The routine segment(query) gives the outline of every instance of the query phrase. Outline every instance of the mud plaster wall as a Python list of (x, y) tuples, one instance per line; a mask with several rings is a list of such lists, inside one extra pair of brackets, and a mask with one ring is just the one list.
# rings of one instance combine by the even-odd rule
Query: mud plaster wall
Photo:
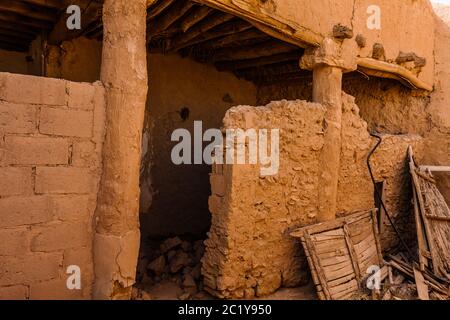
[(46, 72), (46, 76), (56, 78), (60, 78), (72, 81), (83, 82), (94, 82), (100, 79), (100, 74), (102, 51), (102, 42), (84, 37), (80, 37), (72, 40), (63, 42), (60, 46), (48, 46), (46, 52), (45, 64)]
[(9, 51), (0, 49), (0, 72), (6, 72), (23, 74), (34, 75), (42, 75), (42, 51), (40, 46), (41, 42), (40, 37), (32, 42), (29, 48), (28, 52), (21, 52)]
[[(150, 54), (149, 59), (149, 89), (144, 136), (143, 163), (141, 181), (141, 223), (143, 232), (153, 236), (163, 236), (189, 233), (198, 235), (208, 230), (210, 222), (210, 214), (208, 210), (208, 198), (210, 194), (209, 175), (211, 168), (207, 165), (174, 165), (171, 160), (171, 150), (178, 142), (171, 142), (171, 134), (175, 129), (185, 128), (190, 131), (193, 139), (193, 125), (196, 120), (203, 121), (203, 131), (212, 128), (220, 128), (225, 111), (234, 105), (247, 104), (255, 105), (256, 99), (256, 88), (252, 83), (239, 80), (230, 73), (219, 72), (212, 66), (201, 64), (173, 55)], [(189, 109), (187, 120), (183, 120), (180, 113), (183, 108)]]
[[(56, 79), (0, 73), (0, 298), (11, 299), (90, 299), (93, 277), (92, 245), (93, 223), (101, 165), (101, 155), (104, 136), (104, 114), (105, 110), (104, 91), (102, 84), (77, 83)], [(81, 290), (68, 290), (66, 286), (67, 277), (66, 270), (69, 265), (78, 265), (81, 270)]]
[[(202, 271), (206, 288), (216, 296), (227, 298), (250, 298), (271, 293), (281, 286), (295, 286), (306, 282), (308, 278), (306, 261), (298, 243), (289, 236), (289, 232), (298, 227), (316, 223), (318, 194), (317, 187), (319, 172), (319, 157), (323, 144), (323, 124), (325, 108), (321, 105), (298, 100), (293, 102), (284, 100), (257, 108), (242, 106), (229, 109), (224, 120), (224, 128), (280, 128), (280, 169), (278, 175), (271, 177), (260, 177), (258, 166), (246, 165), (223, 166), (215, 165), (211, 177), (212, 195), (209, 200), (209, 206), (212, 213), (212, 227), (208, 235)], [(365, 163), (367, 155), (374, 142), (367, 133), (367, 124), (359, 117), (359, 110), (351, 96), (344, 95), (342, 146), (338, 201), (340, 215), (374, 207), (373, 187)], [(377, 179), (384, 179), (387, 183), (387, 206), (393, 213), (394, 219), (402, 225), (402, 229), (410, 231), (409, 222), (403, 223), (409, 215), (409, 202), (398, 194), (410, 186), (405, 162), (407, 146), (411, 143), (419, 156), (422, 150), (422, 141), (419, 136), (407, 135), (403, 136), (385, 136), (383, 145), (376, 153), (373, 160)], [(385, 250), (396, 242), (389, 229), (382, 238)]]

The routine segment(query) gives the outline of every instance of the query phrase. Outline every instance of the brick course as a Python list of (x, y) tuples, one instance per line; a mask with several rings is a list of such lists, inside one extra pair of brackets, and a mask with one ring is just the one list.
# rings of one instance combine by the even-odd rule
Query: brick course
[[(105, 107), (104, 90), (102, 84), (77, 83), (61, 80), (4, 73), (0, 73), (0, 299), (90, 299), (93, 280), (92, 241), (93, 217), (96, 204), (98, 184), (101, 172), (101, 156), (105, 126)], [(66, 268), (70, 265), (78, 265), (82, 272), (82, 290), (68, 290), (66, 286)]]

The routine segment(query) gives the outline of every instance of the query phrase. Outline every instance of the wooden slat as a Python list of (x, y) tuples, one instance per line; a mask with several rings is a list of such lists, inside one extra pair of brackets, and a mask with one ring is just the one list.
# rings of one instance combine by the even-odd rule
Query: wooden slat
[(179, 0), (174, 5), (170, 7), (168, 11), (161, 15), (155, 20), (152, 20), (148, 23), (147, 32), (148, 43), (152, 37), (159, 34), (164, 32), (193, 7), (194, 3), (189, 1)]
[(430, 170), (428, 171), (435, 172), (450, 172), (450, 166), (435, 166), (421, 165), (423, 166), (419, 166), (420, 170), (425, 171)]
[(149, 7), (147, 15), (147, 21), (155, 18), (158, 16), (176, 1), (174, 0), (159, 0), (159, 1)]
[(37, 36), (34, 34), (24, 33), (24, 32), (13, 30), (3, 28), (3, 26), (1, 26), (0, 29), (0, 35), (7, 36), (11, 36), (16, 38), (25, 40), (28, 44), (29, 43)]
[(5, 31), (10, 30), (18, 32), (25, 35), (26, 36), (30, 36), (34, 38), (40, 31), (40, 29), (30, 27), (25, 25), (15, 24), (8, 21), (2, 20), (0, 17), (0, 24), (1, 28), (5, 30)]
[(52, 26), (52, 23), (27, 17), (12, 13), (8, 13), (0, 11), (0, 20), (6, 21), (7, 23), (16, 24), (23, 26), (27, 26), (31, 28), (36, 28), (49, 30)]
[(326, 299), (331, 299), (331, 297), (327, 283), (327, 279), (321, 266), (320, 261), (314, 247), (314, 245), (308, 232), (306, 230), (304, 234), (305, 242), (305, 243), (307, 247), (318, 277), (324, 294)]
[(251, 59), (261, 57), (272, 56), (278, 54), (292, 52), (299, 49), (291, 45), (277, 41), (271, 40), (257, 45), (239, 48), (229, 48), (223, 49), (219, 51), (214, 54), (214, 61), (227, 61), (234, 60)]
[(238, 21), (231, 21), (223, 24), (209, 31), (202, 34), (195, 38), (191, 41), (178, 46), (178, 47), (173, 48), (171, 45), (170, 49), (176, 51), (186, 47), (200, 44), (231, 34), (245, 30), (246, 30), (252, 27), (247, 22), (240, 20), (242, 21), (236, 20)]
[(197, 8), (196, 8), (193, 13), (189, 15), (181, 21), (180, 26), (181, 30), (185, 33), (192, 27), (204, 19), (210, 14), (214, 11), (210, 8), (206, 6), (201, 6)]
[(63, 8), (64, 7), (64, 3), (60, 0), (20, 0), (21, 2), (28, 3), (33, 5), (40, 6), (48, 8), (58, 9), (58, 10)]
[(22, 46), (27, 46), (29, 43), (29, 41), (25, 39), (17, 37), (11, 36), (0, 35), (0, 42), (12, 44)]
[(176, 37), (171, 43), (171, 47), (173, 50), (183, 48), (189, 43), (196, 38), (210, 30), (234, 18), (234, 16), (217, 12), (210, 15), (206, 18), (194, 26), (187, 32)]
[(351, 236), (347, 224), (344, 224), (343, 229), (348, 250), (349, 253), (351, 258), (351, 261), (356, 278), (358, 282), (358, 287), (361, 280), (361, 272), (359, 268), (359, 264), (357, 254), (356, 256), (355, 248), (352, 242)]
[(440, 259), (439, 255), (438, 250), (434, 241), (434, 236), (432, 228), (426, 217), (426, 207), (425, 200), (423, 197), (423, 192), (421, 184), (419, 179), (418, 170), (416, 170), (414, 162), (413, 155), (412, 147), (410, 145), (408, 149), (408, 154), (410, 159), (410, 163), (414, 163), (410, 168), (410, 172), (412, 179), (413, 185), (416, 191), (418, 201), (419, 205), (419, 211), (423, 220), (425, 229), (425, 233), (428, 240), (428, 244), (432, 258), (432, 264), (433, 270), (435, 274), (441, 274), (441, 271), (439, 267), (440, 263)]
[(71, 2), (69, 4), (78, 5), (82, 11), (81, 29), (69, 30), (66, 26), (66, 21), (68, 16), (65, 11), (61, 14), (58, 20), (50, 33), (48, 37), (48, 43), (52, 45), (57, 45), (64, 41), (70, 40), (80, 36), (83, 34), (86, 27), (91, 25), (95, 21), (101, 21), (102, 4), (97, 1), (83, 0), (64, 0)]
[(47, 9), (43, 8), (30, 7), (29, 5), (20, 2), (8, 0), (0, 0), (0, 11), (14, 13), (26, 17), (49, 22), (54, 23), (57, 19), (57, 15)]
[(220, 39), (218, 39), (213, 42), (208, 43), (205, 47), (209, 49), (217, 49), (226, 47), (230, 47), (234, 46), (234, 47), (250, 42), (256, 43), (266, 41), (272, 38), (269, 36), (254, 28), (240, 32), (234, 33), (226, 36)]
[(413, 267), (415, 281), (417, 290), (418, 296), (420, 300), (430, 300), (428, 289), (428, 286), (426, 285), (424, 277), (422, 273), (418, 269), (414, 268)]
[(290, 61), (298, 61), (301, 55), (301, 51), (292, 51), (294, 52), (283, 53), (260, 58), (240, 60), (219, 62), (215, 64), (218, 70), (231, 70), (244, 69), (254, 67), (259, 67)]
[(0, 49), (1, 49), (9, 51), (26, 52), (27, 52), (29, 47), (27, 46), (22, 46), (5, 43), (0, 42)]

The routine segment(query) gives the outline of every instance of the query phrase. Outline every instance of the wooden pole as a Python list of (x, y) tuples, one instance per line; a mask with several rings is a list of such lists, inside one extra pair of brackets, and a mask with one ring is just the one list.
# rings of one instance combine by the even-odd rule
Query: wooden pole
[(101, 80), (105, 86), (106, 96), (106, 135), (103, 150), (103, 169), (96, 212), (96, 223), (94, 242), (94, 259), (95, 279), (93, 297), (97, 299), (129, 299), (132, 285), (134, 284), (140, 239), (139, 224), (139, 175), (141, 151), (141, 141), (148, 83), (146, 44), (146, 0), (105, 0), (103, 8), (103, 21), (104, 31), (101, 74)]

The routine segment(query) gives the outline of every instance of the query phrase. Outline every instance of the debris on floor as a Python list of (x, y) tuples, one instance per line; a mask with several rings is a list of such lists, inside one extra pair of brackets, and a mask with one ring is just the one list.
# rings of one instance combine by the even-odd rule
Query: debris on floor
[[(413, 189), (413, 212), (416, 224), (417, 240), (417, 257), (410, 257), (400, 252), (383, 258), (380, 247), (376, 210), (358, 213), (335, 220), (301, 228), (290, 234), (300, 239), (306, 255), (319, 298), (323, 300), (356, 299), (397, 300), (449, 300), (450, 294), (450, 210), (438, 188), (431, 172), (424, 167), (418, 166), (414, 160), (412, 148), (408, 147), (409, 165)], [(377, 285), (371, 282), (375, 278)]]
[(146, 250), (140, 250), (146, 254), (141, 254), (138, 262), (137, 273), (137, 284), (134, 288), (133, 293), (133, 300), (169, 299), (175, 297), (181, 300), (196, 299), (206, 299), (210, 298), (209, 294), (203, 291), (203, 282), (201, 274), (201, 259), (204, 253), (204, 247), (203, 240), (198, 240), (184, 239), (180, 237), (172, 237), (162, 241), (150, 240), (143, 244)]

